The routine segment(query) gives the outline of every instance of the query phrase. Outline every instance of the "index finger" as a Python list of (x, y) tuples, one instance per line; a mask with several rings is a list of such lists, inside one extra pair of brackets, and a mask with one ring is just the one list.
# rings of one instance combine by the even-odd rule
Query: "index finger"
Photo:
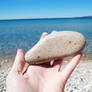
[(19, 49), (17, 52), (17, 54), (12, 68), (11, 71), (19, 72), (23, 72), (22, 71), (24, 67), (25, 63), (24, 55), (25, 55), (23, 50)]

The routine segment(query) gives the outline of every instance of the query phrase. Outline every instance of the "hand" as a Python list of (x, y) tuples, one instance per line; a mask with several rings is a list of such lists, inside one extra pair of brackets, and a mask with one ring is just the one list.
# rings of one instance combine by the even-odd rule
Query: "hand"
[[(29, 65), (29, 66), (26, 71), (25, 73), (22, 73), (25, 63), (25, 59), (24, 58), (25, 54), (24, 54), (23, 50), (18, 50), (14, 63), (14, 64), (10, 72), (7, 77), (6, 82), (7, 88), (7, 92), (64, 92), (64, 88), (67, 81), (73, 71), (79, 62), (82, 55), (83, 54), (77, 54), (65, 68), (60, 72), (60, 70), (62, 63), (63, 59), (61, 60), (56, 60), (56, 62), (54, 62), (53, 66), (48, 65), (50, 64), (33, 65)], [(42, 34), (41, 39), (45, 39), (43, 38), (48, 35), (46, 32)]]

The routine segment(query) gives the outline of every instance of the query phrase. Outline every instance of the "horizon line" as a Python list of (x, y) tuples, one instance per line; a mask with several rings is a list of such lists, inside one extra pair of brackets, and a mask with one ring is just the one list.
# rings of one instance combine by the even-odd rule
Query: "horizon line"
[(14, 18), (4, 19), (0, 19), (0, 21), (5, 20), (35, 20), (39, 19), (37, 20), (44, 19), (65, 19), (78, 18), (92, 18), (92, 16), (80, 16), (76, 17), (49, 17), (45, 18), (47, 17), (37, 18), (18, 18), (12, 19)]

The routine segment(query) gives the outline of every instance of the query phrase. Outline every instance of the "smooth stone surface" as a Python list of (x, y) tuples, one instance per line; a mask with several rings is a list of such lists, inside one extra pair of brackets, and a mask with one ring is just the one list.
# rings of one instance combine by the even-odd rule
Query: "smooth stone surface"
[(81, 34), (77, 32), (69, 31), (58, 31), (60, 32), (52, 33), (50, 34), (41, 40), (33, 47), (25, 54), (25, 59), (27, 63), (32, 64), (38, 64), (42, 63), (49, 62), (54, 59), (58, 59), (64, 57), (70, 56), (75, 54), (81, 51), (84, 47), (86, 42), (85, 37)]

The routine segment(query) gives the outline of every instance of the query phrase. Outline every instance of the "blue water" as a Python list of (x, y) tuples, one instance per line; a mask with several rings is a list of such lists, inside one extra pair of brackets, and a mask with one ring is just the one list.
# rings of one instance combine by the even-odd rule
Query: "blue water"
[(84, 51), (85, 53), (85, 55), (91, 55), (92, 53), (92, 21), (91, 17), (90, 19), (64, 19), (60, 18), (62, 19), (33, 19), (17, 20), (0, 20), (0, 57), (6, 57), (8, 55), (14, 55), (16, 54), (16, 50), (19, 48), (23, 49), (25, 52), (30, 48), (36, 44), (39, 39), (41, 35), (44, 31), (49, 33), (53, 30), (59, 30), (57, 31), (66, 30), (77, 31), (81, 33), (86, 37), (87, 41), (87, 45)]

